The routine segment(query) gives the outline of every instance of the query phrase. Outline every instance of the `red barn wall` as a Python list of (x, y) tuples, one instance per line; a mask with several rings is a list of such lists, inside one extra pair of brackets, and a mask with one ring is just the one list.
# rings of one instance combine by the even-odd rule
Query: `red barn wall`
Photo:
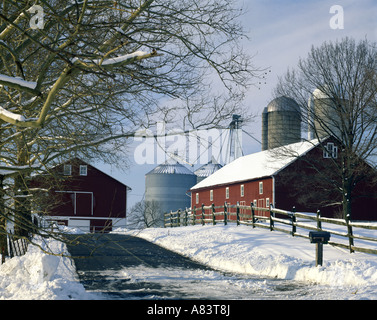
[[(80, 176), (79, 171), (80, 165), (86, 165), (85, 163), (78, 161), (72, 163), (72, 175), (62, 182), (61, 186), (57, 186), (52, 192), (61, 191), (77, 191), (76, 196), (76, 215), (85, 216), (101, 217), (126, 218), (127, 187), (116, 180), (90, 165), (87, 165), (87, 176)], [(66, 199), (70, 198), (71, 201), (65, 201), (64, 205), (57, 206), (53, 211), (52, 215), (74, 216), (73, 194), (64, 194)], [(57, 167), (58, 172), (63, 172), (63, 165)], [(93, 192), (93, 199), (89, 193), (79, 193), (81, 192)], [(92, 210), (88, 209), (92, 201)]]
[[(295, 207), (296, 211), (305, 212), (315, 212), (320, 209), (322, 216), (329, 217), (342, 218), (341, 194), (328, 184), (339, 179), (333, 159), (324, 158), (322, 148), (314, 148), (305, 155), (279, 171), (274, 177), (234, 183), (220, 186), (208, 187), (192, 191), (192, 207), (208, 206), (213, 203), (217, 206), (223, 205), (225, 201), (229, 204), (233, 205), (237, 203), (248, 205), (256, 200), (256, 205), (266, 207), (266, 198), (277, 208), (291, 211)], [(377, 173), (371, 169), (370, 179), (359, 183), (356, 187), (352, 201), (352, 220), (377, 220)], [(259, 195), (259, 184), (262, 180), (264, 186), (263, 194)], [(240, 195), (240, 185), (244, 185), (244, 198)], [(341, 149), (338, 145), (338, 156), (337, 161), (341, 161), (340, 153)], [(226, 200), (226, 187), (229, 187), (229, 198)], [(210, 200), (210, 189), (213, 189), (213, 200)], [(199, 203), (196, 202), (196, 193), (199, 193)], [(327, 140), (336, 144), (335, 140)], [(272, 185), (275, 180), (275, 186)]]
[[(30, 183), (34, 187), (40, 187), (49, 189), (49, 195), (45, 202), (47, 214), (51, 216), (55, 216), (62, 217), (66, 225), (67, 221), (64, 217), (90, 220), (90, 230), (98, 231), (103, 230), (107, 231), (111, 230), (112, 224), (111, 218), (126, 218), (127, 196), (127, 186), (92, 166), (78, 159), (66, 163), (72, 166), (71, 175), (63, 175), (64, 164), (54, 167), (55, 179), (50, 176), (38, 176)], [(87, 175), (80, 175), (80, 165), (87, 165)]]
[[(192, 193), (192, 207), (200, 208), (202, 204), (209, 206), (213, 204), (216, 206), (222, 206), (225, 202), (229, 205), (236, 205), (238, 201), (242, 205), (246, 205), (248, 206), (256, 201), (256, 206), (268, 207), (268, 203), (273, 204), (273, 179), (270, 177), (249, 181), (240, 182), (222, 186), (216, 186), (194, 190)], [(259, 188), (259, 183), (263, 182), (263, 191), (260, 195)], [(244, 185), (244, 196), (241, 196), (241, 185)], [(227, 199), (226, 188), (229, 187), (229, 196)], [(213, 200), (210, 199), (210, 193), (213, 189)], [(196, 194), (199, 194), (199, 199), (198, 204), (196, 201)], [(266, 213), (262, 212), (260, 214), (266, 215)]]

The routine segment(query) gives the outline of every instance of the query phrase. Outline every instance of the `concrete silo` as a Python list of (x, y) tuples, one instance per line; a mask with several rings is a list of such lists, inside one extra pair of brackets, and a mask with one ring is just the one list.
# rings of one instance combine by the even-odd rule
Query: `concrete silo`
[(292, 99), (284, 96), (281, 96), (271, 101), (262, 114), (262, 149), (264, 150), (274, 148), (301, 141), (301, 114), (299, 105)]
[(263, 110), (262, 117), (262, 151), (268, 149), (268, 115), (267, 108), (266, 106)]
[(324, 92), (326, 88), (322, 90), (318, 88), (314, 90), (312, 95), (309, 99), (309, 115), (308, 138), (311, 139), (318, 137), (319, 138), (323, 138), (327, 137), (331, 135), (340, 138), (340, 119), (337, 110), (338, 109), (337, 104), (334, 99), (330, 98), (328, 94)]
[(197, 177), (197, 183), (198, 183), (212, 174), (221, 168), (222, 168), (222, 165), (218, 163), (217, 163), (215, 159), (212, 159), (211, 161), (197, 169), (194, 173)]
[(159, 204), (159, 212), (161, 216), (161, 219), (155, 219), (155, 217), (150, 217), (157, 221), (152, 225), (157, 226), (163, 226), (163, 213), (173, 211), (177, 211), (179, 208), (183, 210), (191, 206), (191, 202), (190, 193), (188, 192), (190, 188), (196, 184), (197, 179), (194, 173), (178, 162), (167, 161), (164, 163), (159, 165), (151, 171), (147, 173), (145, 177), (146, 181), (145, 186), (145, 200), (150, 202), (154, 201)]

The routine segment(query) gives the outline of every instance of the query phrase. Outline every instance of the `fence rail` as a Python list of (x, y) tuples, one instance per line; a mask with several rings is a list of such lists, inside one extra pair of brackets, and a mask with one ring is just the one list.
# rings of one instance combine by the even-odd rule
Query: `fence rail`
[(16, 235), (15, 235), (10, 231), (9, 230), (6, 236), (6, 242), (0, 249), (1, 259), (1, 263), (4, 263), (7, 257), (12, 258), (16, 256), (21, 256), (25, 254), (28, 248), (29, 242), (30, 244), (30, 239), (27, 237), (20, 237)]
[(377, 254), (377, 237), (374, 231), (377, 230), (377, 222), (372, 223), (322, 217), (320, 211), (313, 213), (306, 213), (296, 212), (295, 207), (290, 211), (274, 208), (271, 205), (269, 208), (255, 207), (252, 202), (250, 206), (242, 205), (230, 205), (226, 204), (217, 207), (215, 205), (190, 208), (164, 214), (164, 227), (176, 227), (200, 224), (204, 225), (209, 224), (215, 225), (219, 223), (226, 225), (229, 223), (235, 223), (238, 225), (246, 225), (255, 228), (262, 228), (286, 233), (295, 237), (299, 237), (309, 239), (309, 232), (303, 233), (303, 231), (326, 231), (331, 233), (331, 239), (328, 243), (334, 246), (348, 249), (351, 253), (355, 251), (372, 254)]

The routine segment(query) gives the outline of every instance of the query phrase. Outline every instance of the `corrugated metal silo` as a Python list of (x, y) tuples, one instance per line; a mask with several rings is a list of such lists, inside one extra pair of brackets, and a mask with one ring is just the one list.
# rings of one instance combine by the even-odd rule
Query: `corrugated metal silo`
[[(164, 212), (177, 211), (179, 208), (183, 210), (191, 206), (191, 201), (190, 195), (188, 192), (190, 188), (196, 184), (196, 175), (191, 171), (181, 164), (177, 162), (166, 161), (165, 163), (159, 165), (151, 171), (146, 174), (145, 193), (145, 201), (155, 201), (159, 203), (159, 206), (161, 217)], [(154, 226), (162, 226), (163, 222), (161, 218)]]
[(301, 114), (299, 105), (292, 99), (284, 96), (281, 96), (271, 101), (267, 106), (268, 136), (268, 149), (274, 148), (301, 141)]
[(218, 163), (217, 163), (215, 159), (212, 159), (210, 162), (204, 165), (197, 169), (194, 173), (197, 177), (197, 183), (198, 183), (212, 174), (221, 168), (222, 168), (222, 165)]

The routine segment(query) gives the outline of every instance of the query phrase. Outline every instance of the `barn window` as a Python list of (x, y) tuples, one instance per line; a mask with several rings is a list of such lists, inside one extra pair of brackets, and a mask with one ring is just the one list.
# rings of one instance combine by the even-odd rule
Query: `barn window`
[(87, 176), (87, 165), (80, 165), (80, 176)]
[(226, 199), (229, 199), (229, 187), (226, 187)]
[(71, 175), (72, 171), (72, 166), (70, 165), (66, 165), (68, 164), (64, 165), (63, 174), (66, 175)]
[(259, 182), (259, 194), (263, 194), (263, 182)]
[(253, 201), (253, 205), (256, 206), (257, 206), (257, 200), (255, 198)]
[(336, 159), (338, 155), (338, 147), (333, 144), (335, 143), (328, 142), (323, 151), (323, 158), (331, 158)]
[(210, 190), (210, 201), (213, 201), (213, 190)]
[(266, 207), (268, 208), (270, 205), (270, 199), (268, 198), (266, 198)]
[(199, 204), (199, 193), (196, 193), (196, 204)]
[(244, 197), (244, 187), (243, 183), (240, 187), (240, 196), (243, 197)]

